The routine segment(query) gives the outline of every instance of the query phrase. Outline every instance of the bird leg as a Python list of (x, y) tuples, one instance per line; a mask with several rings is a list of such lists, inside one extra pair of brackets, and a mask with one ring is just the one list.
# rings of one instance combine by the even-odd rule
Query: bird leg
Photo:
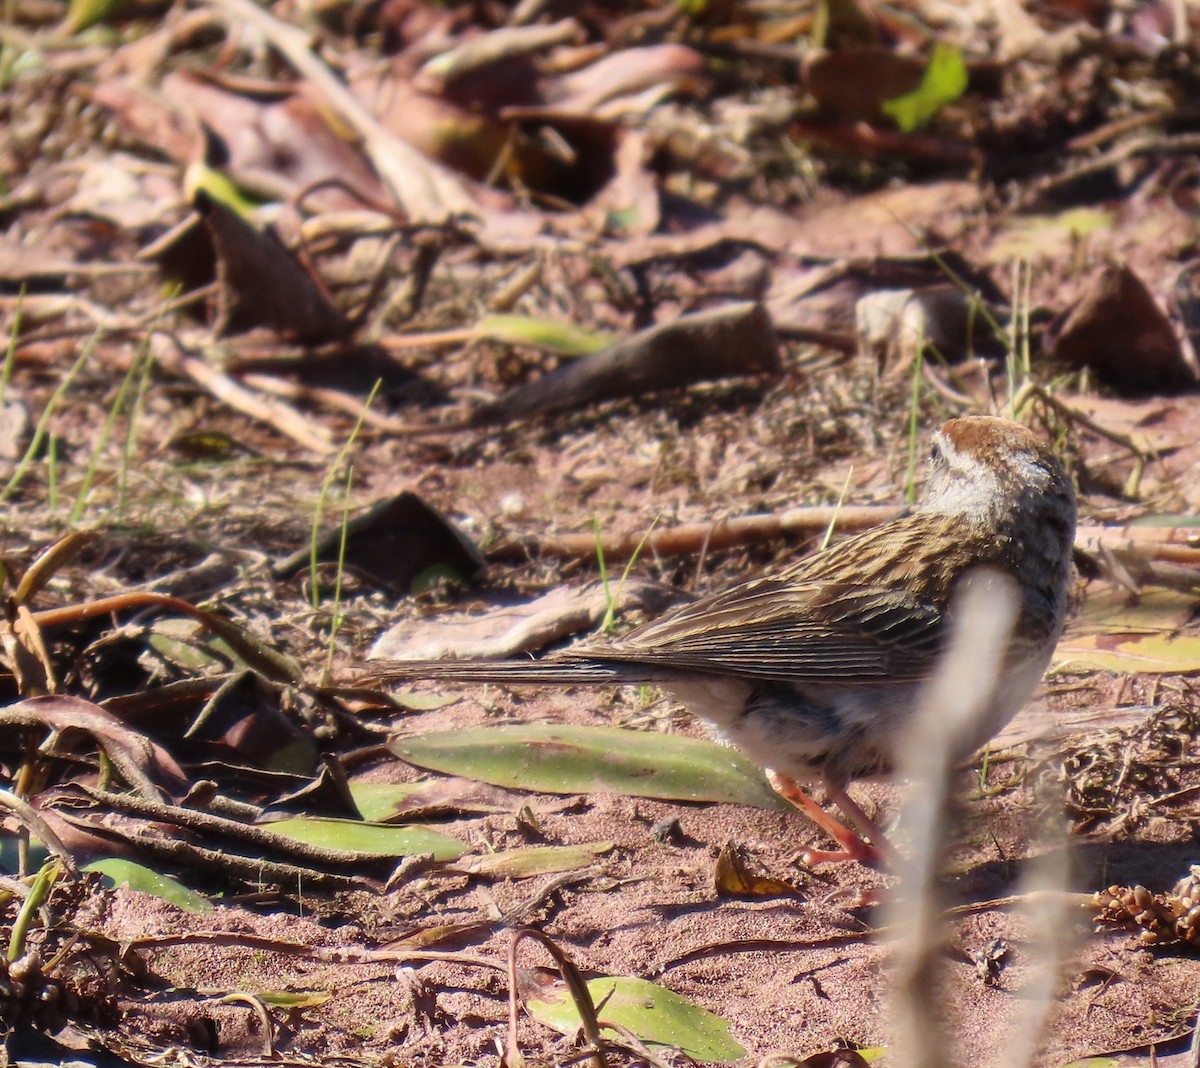
[(842, 787), (827, 782), (827, 796), (847, 817), (855, 829), (847, 826), (835, 818), (818, 804), (789, 776), (773, 771), (768, 776), (777, 793), (801, 810), (821, 829), (833, 838), (841, 849), (835, 850), (805, 849), (803, 859), (808, 864), (854, 860), (873, 867), (883, 863), (894, 869), (898, 854), (877, 825), (848, 794)]

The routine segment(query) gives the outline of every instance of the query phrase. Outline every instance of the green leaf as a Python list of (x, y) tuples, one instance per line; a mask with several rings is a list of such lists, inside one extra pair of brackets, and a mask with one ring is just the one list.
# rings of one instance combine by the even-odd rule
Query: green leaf
[(263, 825), (266, 829), (290, 839), (312, 845), (382, 855), (404, 856), (431, 852), (437, 861), (455, 860), (465, 852), (466, 847), (458, 840), (423, 827), (372, 823), (341, 819), (304, 817), (284, 820)]
[(351, 782), (349, 786), (350, 794), (359, 813), (366, 822), (386, 822), (388, 818), (395, 815), (396, 807), (421, 790), (427, 784), (423, 783), (389, 784), (385, 783), (363, 783)]
[[(600, 1022), (621, 1025), (645, 1043), (678, 1049), (695, 1060), (711, 1062), (730, 1062), (746, 1056), (748, 1052), (729, 1035), (729, 1022), (677, 994), (643, 979), (631, 977), (603, 977), (589, 981), (587, 985)], [(580, 1017), (564, 986), (557, 1000), (527, 1000), (525, 1007), (532, 1017), (563, 1034), (574, 1034), (581, 1025)], [(606, 1027), (603, 1032), (612, 1037), (621, 1037), (615, 1029)]]
[(107, 19), (115, 14), (124, 6), (120, 0), (70, 0), (65, 27), (66, 33), (75, 34)]
[(409, 784), (350, 783), (350, 791), (360, 816), (367, 821), (397, 824), (423, 823), (447, 815), (486, 815), (512, 812), (511, 799), (506, 793), (477, 780), (464, 780), (440, 776)]
[(202, 189), (214, 200), (218, 201), (253, 225), (256, 216), (257, 205), (244, 195), (240, 188), (228, 175), (200, 161), (195, 161), (187, 167), (184, 177), (184, 184), (189, 200), (193, 198), (197, 190)]
[(221, 652), (226, 651), (232, 656), (232, 650), (220, 648), (220, 639), (212, 639), (196, 620), (169, 617), (154, 621), (149, 625), (148, 646), (173, 666), (195, 675), (213, 668), (223, 669), (228, 667), (228, 661), (221, 658)]
[(612, 344), (615, 339), (610, 335), (584, 329), (569, 323), (515, 315), (491, 315), (479, 320), (473, 331), (476, 336), (518, 345), (527, 345), (563, 355), (578, 356), (601, 350)]
[(83, 870), (89, 872), (97, 872), (104, 876), (105, 885), (112, 887), (125, 886), (132, 890), (155, 896), (187, 912), (200, 913), (212, 911), (214, 906), (206, 899), (175, 880), (140, 864), (121, 858), (101, 858), (85, 866)]
[(943, 106), (958, 99), (968, 87), (968, 76), (965, 63), (959, 50), (939, 42), (935, 47), (919, 87), (912, 92), (883, 103), (882, 110), (894, 119), (902, 132), (909, 133), (928, 122)]
[(1126, 590), (1105, 589), (1087, 598), (1067, 637), (1059, 641), (1051, 666), (1060, 670), (1092, 669), (1105, 671), (1179, 674), (1200, 672), (1200, 636), (1179, 632), (1195, 612), (1196, 598), (1173, 591), (1148, 589), (1131, 603)]
[(389, 748), (405, 761), (432, 770), (477, 779), (500, 786), (560, 794), (602, 791), (673, 800), (741, 803), (786, 811), (790, 806), (772, 790), (760, 769), (735, 749), (703, 740), (605, 727), (529, 724), (433, 733), (391, 740)]
[(1051, 665), (1054, 669), (1074, 671), (1088, 669), (1120, 673), (1189, 674), (1200, 672), (1200, 637), (1186, 636), (1175, 638), (1158, 635), (1135, 635), (1118, 636), (1104, 635), (1091, 635), (1060, 642)]

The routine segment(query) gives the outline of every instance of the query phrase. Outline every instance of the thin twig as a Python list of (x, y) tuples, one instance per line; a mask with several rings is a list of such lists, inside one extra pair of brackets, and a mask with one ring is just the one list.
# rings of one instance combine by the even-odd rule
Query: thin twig
[(608, 1068), (608, 1061), (596, 1009), (585, 981), (572, 960), (557, 944), (542, 932), (532, 929), (525, 929), (515, 934), (510, 947), (510, 975), (515, 975), (515, 962), (518, 946), (522, 940), (532, 939), (540, 943), (553, 958), (572, 998), (580, 1018), (583, 1035), (592, 1047), (592, 1068)]
[[(839, 534), (860, 531), (895, 518), (901, 510), (893, 506), (821, 506), (791, 510), (778, 514), (758, 514), (702, 523), (685, 524), (652, 532), (645, 542), (644, 551), (661, 555), (691, 555), (703, 548), (713, 551), (788, 537), (822, 535), (833, 521)], [(527, 559), (531, 554), (573, 558), (589, 558), (595, 554), (597, 543), (595, 533), (559, 535), (538, 540), (501, 542), (488, 551), (489, 560)], [(619, 535), (602, 535), (601, 543), (606, 559), (628, 559), (643, 541), (641, 534)]]
[[(821, 536), (835, 520), (838, 534), (856, 533), (896, 518), (902, 510), (895, 506), (819, 506), (789, 510), (777, 514), (763, 513), (656, 529), (646, 540), (643, 550), (657, 556), (686, 556), (787, 539)], [(1135, 554), (1143, 559), (1195, 566), (1200, 564), (1200, 532), (1196, 528), (1118, 527), (1083, 525), (1077, 528), (1075, 547), (1083, 552), (1096, 552), (1104, 548)], [(486, 552), (489, 561), (523, 560), (537, 556), (576, 559), (593, 559), (598, 546), (595, 532), (584, 534), (560, 534), (528, 539), (501, 541)], [(642, 534), (601, 534), (600, 545), (606, 560), (628, 559), (642, 542)]]
[(326, 456), (338, 451), (328, 428), (312, 421), (295, 409), (279, 400), (263, 398), (237, 382), (205, 360), (185, 355), (178, 362), (179, 369), (219, 400), (238, 411), (270, 426), (303, 447)]
[(72, 855), (59, 837), (36, 810), (23, 800), (7, 790), (0, 790), (0, 807), (6, 808), (25, 825), (28, 830), (44, 844), (49, 851), (60, 859), (65, 869), (74, 876), (78, 870)]
[(299, 841), (270, 830), (270, 825), (253, 825), (194, 809), (144, 799), (131, 794), (118, 794), (80, 785), (79, 789), (99, 805), (120, 812), (207, 835), (216, 835), (263, 850), (295, 856), (315, 863), (344, 866), (358, 866), (393, 862), (396, 858), (391, 854), (327, 847)]
[(144, 936), (132, 939), (122, 945), (122, 956), (134, 951), (196, 945), (252, 949), (308, 958), (323, 963), (342, 965), (358, 965), (443, 962), (506, 972), (505, 963), (496, 960), (464, 953), (426, 950), (397, 952), (385, 949), (376, 950), (355, 946), (320, 947), (305, 943), (287, 941), (254, 934), (218, 931), (196, 931)]

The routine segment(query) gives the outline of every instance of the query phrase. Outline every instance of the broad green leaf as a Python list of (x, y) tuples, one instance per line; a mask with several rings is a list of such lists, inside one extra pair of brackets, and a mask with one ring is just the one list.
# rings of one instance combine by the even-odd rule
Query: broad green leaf
[(439, 861), (453, 860), (462, 855), (466, 847), (456, 839), (424, 827), (373, 823), (331, 818), (295, 818), (264, 824), (264, 828), (296, 841), (318, 846), (375, 854), (403, 856), (430, 852)]
[(1128, 591), (1111, 586), (1089, 592), (1071, 626), (1071, 637), (1081, 634), (1156, 634), (1173, 635), (1192, 618), (1198, 602), (1197, 597), (1166, 589), (1146, 589), (1135, 599), (1131, 599)]
[(433, 733), (391, 740), (388, 747), (403, 760), (421, 767), (477, 779), (500, 786), (563, 794), (603, 791), (672, 800), (730, 802), (787, 810), (788, 804), (773, 791), (759, 768), (736, 750), (704, 740), (606, 727), (530, 724)]
[(359, 813), (366, 822), (384, 822), (395, 814), (396, 806), (421, 790), (425, 783), (394, 784), (353, 782), (349, 784), (350, 794)]
[(1089, 635), (1061, 642), (1055, 652), (1052, 667), (1061, 670), (1076, 670), (1084, 668), (1122, 673), (1181, 674), (1200, 672), (1200, 636), (1192, 635), (1174, 638), (1158, 635)]
[(477, 814), (512, 813), (512, 802), (489, 785), (475, 780), (459, 780), (444, 778), (435, 778), (417, 783), (399, 784), (350, 783), (350, 793), (363, 820), (385, 823), (413, 823), (428, 819), (430, 814)]
[(476, 336), (521, 345), (529, 345), (543, 350), (570, 356), (584, 355), (604, 349), (616, 340), (610, 335), (583, 329), (572, 324), (515, 315), (491, 315), (479, 320), (473, 331)]
[(219, 654), (226, 651), (231, 657), (233, 652), (218, 639), (211, 639), (198, 622), (190, 619), (168, 617), (153, 622), (149, 628), (148, 645), (171, 665), (196, 675), (212, 668), (226, 668), (229, 662)]
[(883, 103), (882, 110), (894, 119), (901, 131), (908, 133), (923, 125), (945, 105), (958, 99), (968, 87), (968, 77), (965, 63), (959, 50), (939, 42), (935, 47), (918, 88), (912, 92)]
[(455, 865), (456, 869), (476, 874), (502, 878), (521, 878), (544, 874), (554, 874), (584, 868), (594, 863), (597, 856), (610, 851), (614, 845), (609, 840), (571, 846), (550, 846), (520, 847), (496, 853), (465, 858)]
[(1168, 590), (1147, 590), (1132, 603), (1124, 590), (1105, 589), (1087, 598), (1069, 636), (1060, 641), (1054, 655), (1053, 666), (1059, 669), (1092, 669), (1118, 672), (1183, 673), (1200, 671), (1200, 635), (1178, 633), (1180, 629), (1192, 616), (1196, 607), (1196, 598)]
[(125, 886), (132, 890), (155, 896), (187, 912), (200, 913), (212, 911), (214, 906), (203, 897), (171, 878), (135, 862), (116, 857), (99, 859), (85, 866), (84, 871), (97, 872), (104, 876), (106, 885), (116, 887)]
[[(621, 1025), (646, 1044), (675, 1048), (696, 1060), (710, 1062), (730, 1062), (746, 1056), (748, 1052), (730, 1036), (727, 1021), (677, 994), (646, 980), (632, 977), (604, 977), (589, 981), (587, 985), (600, 1022)], [(561, 985), (557, 1000), (528, 1000), (525, 1007), (532, 1017), (563, 1034), (574, 1034), (581, 1025), (579, 1014), (565, 987)], [(604, 1033), (619, 1038), (614, 1028), (604, 1028)]]

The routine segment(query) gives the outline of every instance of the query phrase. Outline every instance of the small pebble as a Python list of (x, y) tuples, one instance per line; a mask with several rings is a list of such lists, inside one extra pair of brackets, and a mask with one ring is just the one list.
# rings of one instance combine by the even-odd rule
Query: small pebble
[(516, 493), (510, 493), (504, 495), (500, 500), (499, 505), (500, 511), (505, 517), (514, 519), (523, 517), (527, 511), (527, 503), (523, 495)]

